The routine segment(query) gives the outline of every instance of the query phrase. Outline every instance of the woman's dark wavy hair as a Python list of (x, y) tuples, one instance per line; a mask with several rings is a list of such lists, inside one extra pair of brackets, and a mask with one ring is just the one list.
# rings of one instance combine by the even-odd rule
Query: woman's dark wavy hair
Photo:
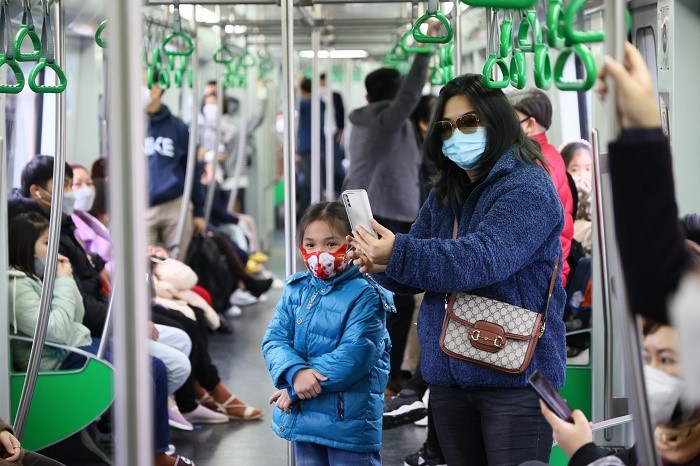
[(35, 249), (35, 244), (39, 237), (47, 230), (49, 225), (47, 219), (37, 212), (28, 212), (17, 215), (10, 219), (8, 226), (9, 266), (21, 271), (30, 276), (37, 276), (34, 265)]
[(311, 205), (300, 220), (298, 225), (297, 238), (298, 244), (302, 244), (305, 232), (309, 224), (315, 221), (324, 221), (335, 231), (344, 236), (352, 234), (352, 228), (349, 221), (347, 213), (343, 204), (337, 201), (331, 202), (322, 202)]
[(467, 188), (471, 183), (464, 170), (442, 154), (443, 141), (435, 129), (435, 122), (443, 119), (445, 103), (452, 97), (461, 95), (468, 98), (481, 122), (486, 127), (487, 137), (486, 147), (476, 171), (477, 179), (482, 180), (492, 169), (505, 152), (512, 148), (516, 158), (523, 163), (534, 164), (538, 163), (547, 170), (547, 165), (539, 146), (528, 138), (522, 130), (516, 114), (504, 93), (499, 89), (490, 89), (485, 87), (480, 74), (464, 74), (452, 80), (443, 87), (436, 100), (430, 121), (430, 125), (423, 148), (426, 156), (433, 160), (438, 170), (438, 174), (433, 180), (436, 199), (446, 205), (451, 195), (456, 195), (458, 203), (463, 203), (466, 199)]

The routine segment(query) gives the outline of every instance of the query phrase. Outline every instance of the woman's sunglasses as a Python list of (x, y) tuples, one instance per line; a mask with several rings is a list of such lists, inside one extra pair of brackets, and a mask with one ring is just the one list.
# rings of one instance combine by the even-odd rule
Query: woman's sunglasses
[(470, 134), (475, 132), (478, 128), (478, 124), (481, 120), (473, 113), (466, 113), (458, 118), (455, 125), (450, 121), (444, 120), (438, 121), (434, 123), (435, 130), (442, 140), (446, 140), (451, 137), (455, 129), (459, 129), (463, 134)]

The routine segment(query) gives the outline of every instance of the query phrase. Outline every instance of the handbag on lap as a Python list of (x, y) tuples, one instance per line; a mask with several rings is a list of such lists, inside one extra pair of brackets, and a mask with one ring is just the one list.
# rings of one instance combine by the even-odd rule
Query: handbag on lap
[[(555, 261), (550, 281), (546, 305), (544, 314), (493, 299), (466, 293), (452, 293), (446, 297), (446, 312), (439, 341), (441, 350), (448, 355), (464, 361), (475, 363), (502, 372), (512, 374), (520, 374), (528, 367), (538, 341), (545, 330), (547, 310), (556, 279), (559, 263), (559, 256)], [(455, 221), (452, 238), (457, 239), (457, 222)]]

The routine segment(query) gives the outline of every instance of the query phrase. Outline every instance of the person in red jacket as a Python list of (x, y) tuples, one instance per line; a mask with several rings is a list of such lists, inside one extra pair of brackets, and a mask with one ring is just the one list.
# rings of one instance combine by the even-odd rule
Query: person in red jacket
[(565, 214), (565, 223), (560, 238), (562, 245), (562, 284), (565, 288), (570, 268), (567, 260), (569, 254), (574, 231), (573, 198), (566, 172), (566, 168), (562, 157), (556, 148), (548, 142), (546, 133), (552, 122), (552, 107), (551, 102), (546, 94), (538, 90), (530, 90), (519, 95), (514, 107), (525, 134), (540, 145), (548, 167), (550, 175), (560, 198)]

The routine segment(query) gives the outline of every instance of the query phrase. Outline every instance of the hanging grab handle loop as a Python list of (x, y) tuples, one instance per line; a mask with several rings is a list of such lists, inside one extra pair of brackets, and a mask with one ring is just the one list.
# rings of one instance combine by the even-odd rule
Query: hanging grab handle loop
[(238, 62), (239, 62), (240, 67), (245, 69), (250, 68), (256, 65), (257, 61), (255, 57), (251, 52), (247, 51), (245, 51), (239, 58)]
[[(177, 56), (189, 56), (193, 53), (194, 49), (194, 45), (192, 41), (186, 33), (182, 32), (172, 32), (166, 36), (162, 43), (161, 48), (163, 54), (168, 56), (172, 55)], [(173, 41), (178, 38), (182, 39), (185, 46), (184, 50), (168, 50), (167, 47)]]
[[(534, 45), (542, 42), (542, 34), (540, 24), (538, 20), (536, 10), (528, 10), (521, 21), (518, 33), (518, 47), (524, 52), (534, 52)], [(529, 42), (530, 33), (532, 33), (532, 40)]]
[(546, 35), (549, 46), (555, 48), (560, 49), (564, 47), (565, 43), (563, 32), (563, 8), (561, 0), (551, 0), (548, 9), (546, 21), (547, 31)]
[[(15, 59), (19, 62), (34, 62), (38, 61), (41, 55), (41, 51), (42, 47), (40, 38), (36, 31), (31, 11), (31, 6), (28, 0), (23, 0), (23, 14), (22, 21), (14, 41), (14, 51)], [(28, 35), (32, 43), (33, 51), (23, 54), (21, 51), (22, 44)]]
[(551, 62), (549, 54), (549, 47), (545, 44), (538, 44), (535, 46), (534, 67), (534, 78), (536, 86), (541, 89), (546, 90), (550, 88), (552, 84), (552, 71)]
[(234, 61), (234, 57), (233, 53), (229, 47), (223, 44), (214, 52), (213, 58), (214, 62), (221, 64), (228, 64)]
[[(412, 33), (414, 38), (417, 42), (427, 44), (442, 43), (442, 44), (450, 42), (454, 36), (454, 32), (449, 20), (439, 10), (439, 0), (430, 0), (427, 9), (426, 13), (417, 20), (412, 29)], [(443, 24), (446, 30), (446, 34), (443, 36), (429, 36), (425, 34), (420, 30), (420, 26), (425, 22), (431, 18), (435, 18)]]
[(516, 89), (523, 89), (526, 85), (527, 78), (526, 77), (527, 69), (526, 67), (525, 56), (522, 50), (518, 49), (514, 49), (510, 64), (510, 82)]
[(536, 4), (538, 0), (460, 0), (465, 4), (470, 6), (485, 7), (489, 7), (499, 9), (517, 9), (521, 10), (529, 8)]
[[(509, 67), (505, 59), (494, 54), (491, 53), (485, 64), (482, 73), (482, 81), (485, 86), (492, 89), (499, 88), (506, 88), (510, 82)], [(503, 78), (499, 80), (491, 80), (491, 74), (494, 66), (498, 66), (503, 76)]]
[(9, 5), (7, 0), (0, 0), (0, 41), (3, 41), (0, 45), (0, 54), (4, 49), (4, 54), (0, 55), (0, 69), (5, 65), (9, 66), (15, 76), (16, 80), (16, 84), (8, 84), (0, 85), (0, 93), (11, 94), (18, 94), (24, 88), (25, 82), (25, 78), (22, 71), (14, 57), (14, 44), (11, 39), (11, 19), (9, 13)]
[(107, 43), (106, 42), (102, 37), (102, 35), (107, 25), (107, 20), (104, 20), (98, 27), (95, 34), (95, 41), (98, 46), (102, 48), (106, 48), (107, 47)]
[(575, 25), (578, 13), (582, 9), (586, 2), (586, 0), (572, 0), (563, 15), (563, 27), (562, 31), (565, 38), (570, 42), (574, 44), (600, 42), (604, 41), (605, 34), (603, 30), (593, 31), (580, 31), (576, 30)]
[(512, 52), (512, 21), (508, 20), (504, 20), (501, 24), (500, 36), (499, 41), (500, 42), (499, 49), (499, 56), (503, 58), (508, 57)]
[(431, 44), (424, 44), (421, 46), (412, 46), (408, 44), (408, 39), (412, 38), (417, 42), (412, 34), (413, 30), (409, 30), (403, 35), (399, 44), (401, 49), (402, 50), (407, 53), (431, 53)]
[[(35, 93), (60, 93), (65, 91), (67, 86), (67, 79), (63, 70), (55, 60), (55, 50), (52, 25), (48, 7), (48, 0), (43, 0), (43, 22), (41, 40), (42, 46), (41, 57), (37, 64), (31, 71), (29, 77), (29, 86)], [(42, 70), (46, 68), (52, 69), (55, 72), (57, 85), (41, 85), (37, 83), (37, 79)]]
[[(582, 92), (587, 91), (592, 88), (596, 80), (596, 66), (594, 58), (587, 46), (583, 44), (574, 44), (573, 46), (564, 48), (560, 53), (555, 64), (554, 71), (554, 81), (557, 88), (564, 91), (575, 91)], [(565, 80), (563, 75), (566, 62), (572, 53), (579, 57), (583, 65), (586, 74), (584, 78), (579, 80), (569, 81)]]

